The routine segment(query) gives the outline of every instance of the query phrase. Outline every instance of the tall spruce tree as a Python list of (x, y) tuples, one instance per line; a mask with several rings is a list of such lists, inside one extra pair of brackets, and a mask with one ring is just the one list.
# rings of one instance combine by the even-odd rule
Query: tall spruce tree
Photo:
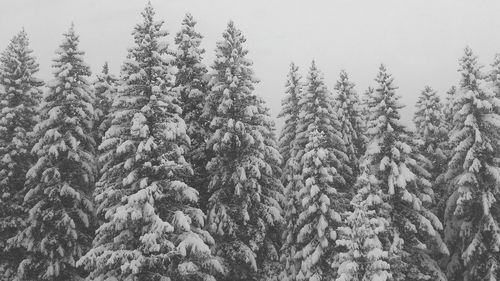
[(92, 104), (94, 96), (88, 81), (90, 70), (83, 60), (83, 52), (78, 49), (79, 39), (71, 25), (58, 50), (53, 66), (55, 78), (49, 85), (41, 112), (41, 122), (36, 125), (35, 130), (38, 141), (32, 149), (38, 160), (27, 172), (27, 186), (29, 190), (24, 199), (26, 204), (30, 209), (26, 227), (16, 237), (17, 243), (26, 249), (27, 253), (19, 267), (18, 280), (76, 280), (85, 274), (76, 267), (76, 261), (89, 249), (92, 240), (93, 206), (91, 196), (94, 185), (95, 170), (94, 163), (94, 142), (92, 135), (93, 108)]
[(399, 110), (403, 107), (399, 102), (399, 97), (396, 93), (392, 77), (382, 64), (376, 79), (378, 85), (370, 101), (371, 111), (368, 132), (368, 136), (371, 140), (367, 147), (365, 156), (368, 163), (370, 172), (377, 180), (385, 201), (389, 206), (389, 210), (383, 214), (377, 214), (386, 218), (389, 222), (388, 233), (378, 235), (385, 248), (389, 253), (389, 259), (393, 280), (444, 280), (444, 275), (431, 257), (434, 249), (443, 254), (447, 254), (447, 249), (441, 239), (439, 232), (442, 228), (442, 224), (436, 216), (428, 209), (432, 207), (434, 196), (430, 183), (426, 178), (430, 176), (423, 167), (419, 166), (421, 155), (413, 149), (414, 145), (409, 132), (401, 122)]
[(192, 143), (186, 153), (185, 159), (192, 164), (194, 174), (186, 178), (186, 183), (195, 188), (200, 194), (200, 198), (199, 202), (202, 210), (206, 211), (208, 202), (208, 175), (206, 167), (210, 157), (209, 152), (206, 147), (206, 141), (208, 137), (208, 121), (202, 115), (205, 102), (205, 97), (207, 93), (207, 78), (206, 80), (207, 68), (202, 61), (205, 50), (200, 47), (203, 36), (195, 30), (196, 21), (188, 12), (182, 22), (182, 30), (176, 34), (175, 41), (177, 48), (175, 63), (178, 69), (175, 84), (180, 93), (180, 99), (182, 110), (182, 115), (187, 127), (187, 133)]
[(207, 146), (213, 151), (214, 156), (208, 165), (210, 180), (210, 192), (208, 222), (208, 228), (215, 238), (217, 253), (224, 257), (229, 267), (229, 273), (224, 280), (255, 280), (262, 278), (271, 259), (277, 259), (277, 253), (279, 237), (278, 228), (282, 222), (280, 203), (283, 199), (283, 189), (279, 180), (280, 174), (280, 157), (274, 137), (274, 124), (264, 103), (254, 92), (254, 85), (257, 81), (253, 73), (251, 61), (246, 58), (248, 52), (244, 47), (245, 38), (231, 20), (223, 34), (223, 40), (217, 43), (216, 56), (209, 85), (211, 89), (208, 96), (204, 115), (210, 120), (211, 134)]
[(355, 84), (351, 82), (346, 71), (342, 70), (335, 85), (336, 94), (334, 100), (334, 109), (338, 116), (340, 124), (340, 131), (343, 140), (346, 146), (346, 153), (349, 159), (349, 166), (353, 172), (350, 178), (346, 178), (348, 185), (352, 186), (359, 172), (359, 161), (364, 152), (366, 141), (362, 131), (363, 121), (361, 115), (361, 111), (359, 98), (354, 89)]
[(357, 193), (352, 200), (351, 203), (353, 210), (348, 212), (344, 215), (344, 225), (338, 228), (339, 236), (336, 242), (337, 245), (346, 249), (346, 251), (340, 252), (336, 258), (334, 266), (337, 270), (338, 276), (336, 281), (382, 281), (391, 280), (392, 276), (389, 261), (389, 250), (385, 249), (382, 241), (386, 240), (389, 227), (389, 222), (386, 218), (391, 206), (384, 201), (387, 197), (383, 193), (376, 178), (371, 174), (365, 162), (361, 167), (361, 173), (356, 182), (356, 187)]
[(29, 42), (26, 32), (23, 30), (13, 37), (0, 59), (0, 88), (4, 89), (0, 94), (0, 199), (0, 280), (11, 280), (24, 254), (21, 250), (7, 241), (26, 225), (27, 211), (22, 204), (25, 193), (24, 185), (26, 173), (35, 160), (31, 151), (35, 141), (32, 131), (38, 120), (38, 106), (40, 102), (42, 81), (35, 77), (39, 69), (39, 66), (29, 47)]
[(419, 96), (416, 105), (416, 111), (413, 119), (416, 127), (416, 135), (421, 142), (419, 146), (422, 153), (427, 159), (427, 164), (425, 167), (431, 174), (430, 182), (434, 182), (437, 176), (445, 171), (447, 160), (443, 146), (447, 141), (447, 131), (444, 125), (444, 118), (442, 110), (442, 104), (437, 92), (427, 85)]
[(445, 215), (446, 231), (446, 240), (452, 252), (448, 267), (448, 280), (498, 280), (500, 273), (500, 229), (499, 225), (500, 215), (499, 209), (500, 189), (500, 169), (494, 159), (498, 152), (500, 117), (497, 112), (500, 102), (493, 91), (487, 87), (477, 58), (468, 46), (464, 55), (460, 60), (460, 67), (461, 79), (456, 94), (455, 102), (458, 108), (454, 120), (454, 125), (450, 139), (453, 149), (446, 176), (449, 181), (450, 195), (447, 203)]
[(103, 140), (106, 131), (110, 127), (111, 119), (110, 115), (113, 102), (117, 95), (118, 79), (114, 75), (109, 72), (109, 66), (107, 62), (103, 66), (101, 73), (97, 75), (96, 79), (93, 84), (95, 92), (95, 97), (94, 106), (95, 110), (94, 133), (95, 142), (97, 148)]
[(493, 63), (491, 65), (491, 72), (490, 70), (489, 75), (486, 79), (492, 83), (492, 85), (494, 93), (497, 98), (500, 97), (500, 53), (496, 53), (498, 54), (495, 54)]
[(368, 122), (370, 118), (370, 101), (374, 91), (373, 87), (369, 86), (365, 92), (363, 94), (361, 98), (361, 106), (362, 126), (362, 131), (365, 132), (366, 143), (365, 144), (365, 149), (368, 142), (368, 140), (366, 137), (366, 131), (368, 127)]
[(453, 126), (453, 119), (457, 110), (455, 103), (456, 90), (457, 90), (455, 86), (453, 86), (446, 92), (445, 101), (442, 111), (443, 111), (443, 118), (444, 126), (448, 132), (452, 130)]
[(295, 143), (300, 110), (299, 103), (302, 88), (301, 81), (301, 77), (298, 71), (298, 67), (293, 63), (291, 63), (285, 87), (286, 96), (282, 101), (282, 109), (278, 116), (284, 119), (284, 125), (279, 139), (280, 153), (283, 158), (283, 167), (282, 182), (285, 188), (284, 218), (286, 226), (282, 235), (284, 242), (280, 250), (281, 254), (280, 258), (283, 268), (279, 275), (280, 280), (286, 281), (297, 274), (297, 269), (291, 259), (295, 254), (295, 238), (293, 233), (294, 225), (297, 220), (298, 200), (297, 196), (298, 192), (294, 177), (300, 176), (301, 172), (296, 170), (295, 154), (297, 153)]
[(174, 88), (172, 58), (167, 56), (168, 45), (163, 39), (168, 33), (162, 29), (163, 21), (155, 21), (153, 8), (149, 2), (142, 13), (143, 22), (135, 26), (133, 33), (135, 44), (128, 52), (127, 59), (122, 67), (122, 86), (113, 112), (111, 124), (100, 147), (104, 173), (97, 185), (96, 195), (97, 211), (105, 220), (96, 232), (93, 248), (78, 262), (91, 272), (88, 280), (215, 280), (214, 276), (223, 271), (220, 262), (212, 256), (209, 245), (213, 243), (212, 237), (203, 229), (205, 216), (197, 206), (198, 192), (180, 180), (187, 174), (192, 174), (192, 170), (183, 157), (183, 146), (189, 143), (185, 124), (180, 116), (181, 111)]
[(297, 191), (297, 215), (293, 219), (291, 232), (294, 251), (287, 253), (289, 266), (286, 280), (327, 280), (335, 276), (331, 264), (337, 235), (336, 230), (341, 222), (341, 215), (346, 209), (349, 202), (349, 194), (345, 179), (346, 175), (343, 167), (349, 160), (345, 152), (346, 150), (340, 131), (340, 124), (332, 107), (333, 98), (326, 88), (322, 75), (313, 61), (307, 79), (307, 83), (299, 102), (300, 111), (295, 143), (297, 151), (294, 156), (296, 164), (295, 171), (300, 172), (299, 176), (293, 177), (295, 187)]
[(284, 126), (281, 132), (279, 139), (280, 153), (283, 158), (283, 163), (285, 167), (289, 159), (293, 158), (294, 143), (293, 145), (295, 139), (299, 115), (299, 107), (298, 105), (301, 93), (302, 86), (301, 83), (301, 77), (298, 72), (299, 68), (292, 62), (290, 65), (290, 69), (287, 77), (285, 94), (286, 94), (281, 103), (282, 108), (278, 116), (280, 118), (284, 118)]

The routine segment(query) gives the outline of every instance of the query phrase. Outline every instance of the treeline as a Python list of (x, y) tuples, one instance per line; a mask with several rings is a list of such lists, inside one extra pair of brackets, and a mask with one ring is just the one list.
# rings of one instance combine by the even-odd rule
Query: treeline
[(202, 35), (196, 31), (196, 20), (187, 13), (172, 45), (161, 21), (156, 20), (153, 7), (149, 3), (142, 13), (143, 21), (133, 29), (134, 46), (129, 49), (118, 78), (110, 73), (107, 63), (94, 80), (79, 48), (79, 38), (72, 26), (64, 35), (53, 62), (53, 79), (47, 83), (35, 77), (39, 69), (24, 30), (15, 36), (0, 57), (0, 280), (144, 280), (171, 281), (296, 280), (378, 281), (391, 280), (497, 280), (500, 275), (500, 197), (500, 54), (485, 74), (476, 57), (468, 47), (460, 61), (461, 81), (447, 93), (444, 103), (431, 87), (426, 86), (418, 98), (414, 132), (400, 121), (402, 105), (391, 73), (382, 65), (373, 85), (360, 97), (346, 72), (342, 70), (332, 93), (328, 90), (321, 72), (313, 62), (304, 81), (294, 63), (290, 67), (280, 116), (286, 121), (278, 139), (268, 108), (254, 90), (255, 78), (241, 32), (230, 21), (216, 47), (216, 57), (209, 69), (203, 62)]

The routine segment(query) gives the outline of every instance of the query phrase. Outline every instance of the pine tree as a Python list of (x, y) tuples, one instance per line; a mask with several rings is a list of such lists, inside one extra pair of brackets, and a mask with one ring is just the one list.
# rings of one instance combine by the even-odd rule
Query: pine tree
[[(362, 131), (365, 133), (368, 127), (368, 122), (370, 118), (370, 101), (374, 91), (374, 88), (370, 86), (363, 94), (361, 98), (361, 108), (360, 110), (362, 118)], [(365, 142), (366, 140), (365, 146), (365, 150), (366, 148), (366, 142), (367, 144), (368, 140), (366, 137), (366, 132), (365, 134)]]
[(321, 73), (313, 62), (308, 75), (304, 93), (299, 101), (300, 112), (296, 138), (295, 171), (300, 172), (299, 176), (294, 177), (292, 184), (296, 187), (297, 214), (290, 223), (293, 227), (290, 231), (292, 250), (288, 254), (288, 266), (282, 274), (283, 280), (328, 280), (335, 275), (330, 265), (334, 252), (337, 228), (341, 222), (341, 214), (345, 211), (350, 200), (346, 184), (345, 177), (351, 174), (344, 174), (343, 166), (348, 160), (340, 131), (340, 124), (332, 107), (333, 99), (326, 87)]
[(347, 185), (352, 186), (359, 172), (359, 161), (364, 152), (364, 148), (366, 141), (362, 132), (363, 121), (361, 115), (359, 98), (354, 89), (354, 83), (350, 82), (347, 72), (342, 70), (339, 78), (334, 88), (337, 93), (334, 99), (334, 109), (338, 116), (340, 124), (340, 131), (343, 140), (346, 145), (346, 153), (349, 159), (349, 165), (353, 173), (350, 178), (346, 178), (347, 182)]
[(104, 137), (105, 133), (110, 126), (111, 119), (109, 115), (110, 114), (113, 102), (116, 96), (118, 79), (114, 75), (109, 72), (109, 67), (107, 61), (103, 66), (101, 73), (97, 75), (97, 79), (93, 84), (95, 91), (95, 99), (94, 106), (95, 110), (94, 133), (94, 137), (96, 142), (96, 146), (99, 146), (102, 141)]
[(206, 67), (202, 62), (202, 56), (205, 50), (200, 47), (203, 36), (195, 30), (196, 21), (189, 12), (183, 20), (181, 31), (177, 33), (175, 40), (177, 47), (177, 52), (175, 62), (178, 69), (176, 76), (176, 85), (180, 92), (180, 99), (182, 110), (182, 117), (186, 123), (187, 129), (187, 133), (191, 140), (191, 145), (186, 154), (186, 160), (191, 163), (194, 171), (194, 175), (186, 178), (186, 183), (195, 188), (200, 194), (200, 198), (199, 202), (203, 211), (207, 210), (208, 192), (208, 174), (206, 170), (206, 165), (210, 158), (209, 152), (206, 147), (206, 141), (208, 137), (208, 121), (201, 117), (205, 102), (204, 102), (207, 91), (207, 84), (206, 77), (207, 71)]
[(253, 73), (251, 61), (246, 58), (248, 52), (244, 47), (245, 38), (231, 20), (223, 34), (223, 40), (217, 43), (216, 56), (209, 85), (211, 89), (207, 98), (207, 104), (204, 114), (211, 122), (211, 135), (207, 145), (214, 155), (208, 165), (210, 177), (210, 192), (208, 222), (208, 228), (215, 238), (217, 253), (224, 257), (228, 265), (229, 273), (224, 280), (256, 280), (264, 275), (270, 260), (277, 259), (279, 235), (278, 228), (282, 222), (280, 202), (282, 202), (283, 189), (279, 180), (280, 174), (280, 157), (274, 137), (274, 124), (264, 103), (254, 92), (254, 86), (257, 81)]
[(285, 188), (285, 192), (284, 217), (286, 225), (282, 236), (284, 241), (281, 250), (281, 262), (284, 268), (280, 274), (280, 280), (288, 280), (287, 277), (296, 275), (297, 269), (293, 268), (294, 263), (289, 260), (295, 253), (295, 244), (293, 232), (294, 226), (298, 215), (297, 211), (298, 207), (297, 191), (295, 187), (293, 178), (299, 175), (301, 171), (296, 171), (295, 156), (296, 152), (294, 143), (296, 138), (296, 132), (299, 119), (299, 111), (300, 109), (298, 105), (301, 93), (301, 78), (298, 72), (298, 67), (293, 63), (291, 63), (286, 83), (286, 95), (282, 102), (282, 108), (278, 117), (284, 118), (284, 125), (279, 139), (280, 153), (283, 158), (283, 169), (282, 182)]
[(280, 118), (284, 118), (284, 125), (279, 139), (280, 153), (282, 155), (284, 166), (286, 166), (289, 159), (293, 158), (293, 145), (297, 128), (299, 111), (299, 107), (298, 105), (300, 97), (302, 85), (301, 84), (301, 77), (298, 71), (298, 67), (292, 62), (290, 65), (290, 70), (288, 74), (286, 84), (285, 97), (280, 104), (282, 108), (278, 116)]
[(64, 40), (56, 52), (57, 56), (53, 65), (55, 78), (50, 84), (41, 113), (41, 122), (36, 125), (35, 130), (38, 140), (32, 150), (38, 159), (26, 174), (28, 191), (23, 201), (30, 207), (27, 225), (16, 237), (17, 243), (26, 249), (27, 254), (19, 267), (19, 280), (75, 280), (82, 276), (82, 272), (76, 266), (76, 261), (88, 250), (92, 238), (93, 206), (90, 196), (94, 186), (94, 141), (91, 135), (92, 130), (93, 110), (92, 103), (94, 96), (88, 81), (90, 70), (83, 60), (83, 52), (78, 49), (79, 40), (72, 25), (68, 32), (64, 34)]
[(498, 152), (500, 117), (497, 112), (499, 101), (495, 94), (486, 84), (477, 58), (473, 53), (471, 49), (467, 47), (464, 55), (460, 60), (461, 81), (457, 91), (455, 100), (458, 110), (454, 119), (454, 125), (450, 138), (453, 148), (453, 152), (446, 175), (449, 182), (450, 194), (445, 211), (446, 239), (452, 252), (447, 268), (449, 280), (497, 280), (500, 275), (500, 230), (499, 223), (500, 217), (498, 200), (500, 199), (500, 170), (494, 159)]
[(150, 2), (142, 12), (143, 22), (135, 27), (133, 33), (135, 44), (128, 52), (127, 59), (122, 67), (122, 83), (113, 112), (111, 124), (100, 147), (104, 173), (97, 185), (95, 201), (98, 205), (97, 211), (104, 221), (97, 230), (92, 249), (78, 262), (90, 271), (89, 280), (212, 280), (222, 269), (219, 261), (212, 256), (209, 246), (214, 240), (203, 228), (205, 216), (197, 206), (198, 192), (180, 180), (187, 174), (192, 174), (192, 170), (183, 157), (183, 147), (189, 143), (185, 124), (180, 116), (181, 110), (174, 90), (172, 58), (167, 56), (169, 46), (163, 39), (168, 33), (162, 29), (163, 21), (154, 21), (154, 10)]
[(22, 29), (10, 42), (0, 59), (0, 88), (4, 89), (0, 94), (0, 152), (1, 156), (0, 161), (0, 261), (0, 280), (11, 279), (24, 255), (21, 249), (15, 248), (8, 240), (24, 227), (27, 211), (22, 204), (25, 193), (24, 189), (25, 175), (28, 170), (35, 160), (31, 152), (35, 139), (32, 133), (34, 127), (38, 120), (37, 111), (41, 96), (41, 87), (44, 83), (35, 77), (39, 67), (29, 47), (29, 42), (26, 32)]
[(493, 90), (496, 97), (499, 98), (500, 96), (500, 53), (496, 53), (498, 54), (495, 54), (493, 63), (491, 65), (491, 70), (488, 77), (486, 79), (492, 83)]
[(396, 94), (392, 76), (387, 72), (386, 68), (382, 65), (376, 79), (378, 86), (373, 94), (371, 102), (371, 110), (368, 133), (370, 139), (365, 156), (368, 162), (370, 172), (377, 180), (387, 203), (390, 207), (388, 214), (385, 218), (389, 221), (389, 232), (386, 239), (381, 239), (385, 250), (389, 251), (389, 258), (393, 280), (444, 280), (443, 275), (436, 263), (430, 256), (435, 248), (442, 254), (447, 254), (447, 250), (438, 232), (442, 229), (441, 221), (428, 209), (432, 207), (434, 195), (430, 183), (426, 178), (429, 174), (419, 163), (422, 156), (412, 149), (414, 145), (409, 131), (401, 124), (399, 110), (403, 107), (399, 102), (400, 97)]
[(356, 189), (358, 192), (351, 202), (354, 211), (346, 212), (344, 226), (338, 227), (339, 238), (336, 242), (337, 245), (346, 248), (347, 251), (339, 253), (337, 257), (336, 264), (338, 276), (336, 281), (352, 281), (356, 280), (365, 281), (382, 281), (391, 280), (392, 276), (388, 259), (389, 253), (384, 248), (380, 238), (385, 239), (389, 229), (389, 222), (385, 217), (390, 207), (384, 200), (388, 197), (381, 190), (375, 177), (370, 175), (366, 165), (361, 167), (362, 171), (357, 180)]
[(447, 136), (447, 132), (443, 124), (444, 118), (442, 112), (442, 105), (439, 97), (436, 92), (431, 87), (426, 86), (419, 97), (416, 104), (416, 111), (413, 119), (416, 126), (416, 134), (421, 142), (420, 149), (428, 160), (428, 165), (425, 167), (431, 174), (430, 182), (434, 182), (437, 176), (444, 172), (446, 165), (446, 156), (443, 148), (443, 144), (446, 143)]
[(457, 110), (455, 102), (456, 91), (456, 87), (452, 86), (446, 93), (445, 102), (442, 110), (443, 112), (443, 118), (444, 126), (445, 128), (448, 132), (452, 130), (453, 126), (453, 119)]

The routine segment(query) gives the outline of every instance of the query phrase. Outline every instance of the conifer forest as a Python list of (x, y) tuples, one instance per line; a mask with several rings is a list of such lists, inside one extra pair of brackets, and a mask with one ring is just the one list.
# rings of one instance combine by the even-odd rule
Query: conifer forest
[(59, 43), (53, 41), (52, 79), (47, 81), (37, 78), (40, 66), (30, 46), (29, 31), (20, 28), (0, 55), (0, 281), (293, 281), (500, 281), (500, 53), (484, 67), (471, 48), (466, 46), (455, 64), (461, 78), (444, 94), (422, 84), (411, 126), (401, 121), (404, 105), (390, 66), (381, 64), (369, 88), (358, 91), (348, 72), (342, 69), (336, 81), (326, 81), (314, 59), (308, 69), (300, 69), (293, 62), (282, 76), (284, 96), (279, 117), (285, 124), (276, 129), (275, 120), (256, 86), (258, 82), (238, 20), (228, 22), (215, 47), (215, 59), (206, 65), (196, 18), (186, 13), (180, 30), (170, 33), (150, 2), (140, 12), (141, 20), (130, 30), (134, 44), (128, 48), (118, 75), (105, 62), (100, 72), (92, 73), (83, 56), (77, 25), (68, 26)]

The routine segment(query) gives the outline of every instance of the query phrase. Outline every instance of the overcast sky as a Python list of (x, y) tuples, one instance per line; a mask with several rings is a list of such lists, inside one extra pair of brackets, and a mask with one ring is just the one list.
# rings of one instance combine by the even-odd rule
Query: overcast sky
[[(457, 72), (458, 61), (466, 44), (470, 46), (487, 68), (495, 53), (500, 51), (500, 1), (420, 0), (416, 1), (386, 0), (346, 1), (292, 0), (151, 0), (159, 19), (165, 20), (165, 27), (170, 33), (168, 40), (173, 44), (173, 37), (178, 30), (185, 13), (189, 12), (198, 20), (198, 30), (205, 36), (202, 46), (206, 49), (205, 62), (209, 66), (214, 56), (215, 42), (219, 41), (228, 21), (232, 19), (247, 39), (248, 57), (253, 60), (255, 73), (261, 81), (256, 90), (267, 101), (274, 117), (279, 112), (280, 102), (284, 94), (284, 85), (290, 61), (296, 62), (305, 78), (312, 58), (316, 60), (318, 66), (324, 73), (328, 87), (332, 90), (340, 69), (346, 69), (355, 83), (357, 91), (361, 93), (370, 85), (374, 85), (374, 80), (380, 63), (384, 63), (393, 75), (403, 102), (407, 105), (403, 113), (404, 122), (410, 124), (416, 99), (425, 85), (430, 85), (442, 94), (460, 78)], [(4, 49), (12, 36), (24, 27), (30, 38), (32, 47), (40, 65), (39, 77), (46, 80), (51, 78), (51, 61), (64, 33), (73, 21), (81, 42), (81, 49), (86, 52), (85, 59), (94, 72), (100, 71), (103, 63), (108, 61), (113, 72), (117, 75), (128, 47), (132, 45), (131, 32), (135, 24), (141, 21), (140, 13), (147, 2), (140, 0), (0, 0), (0, 49)]]

